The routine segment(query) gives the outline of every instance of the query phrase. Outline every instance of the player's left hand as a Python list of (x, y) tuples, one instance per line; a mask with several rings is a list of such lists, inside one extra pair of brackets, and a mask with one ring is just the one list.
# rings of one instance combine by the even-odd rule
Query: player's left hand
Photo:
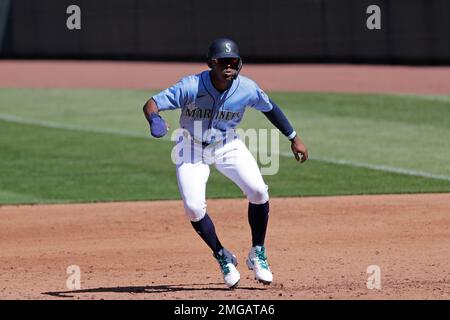
[(299, 162), (301, 163), (305, 162), (308, 158), (308, 151), (305, 145), (302, 141), (297, 135), (291, 142), (291, 148), (294, 155), (297, 161), (301, 161)]

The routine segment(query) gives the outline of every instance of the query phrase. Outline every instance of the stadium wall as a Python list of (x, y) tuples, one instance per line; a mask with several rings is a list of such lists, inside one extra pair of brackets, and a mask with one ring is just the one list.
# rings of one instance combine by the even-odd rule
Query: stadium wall
[[(359, 63), (426, 64), (450, 64), (450, 0), (312, 0), (247, 0), (210, 1), (198, 0), (23, 0), (0, 0), (0, 58), (44, 58), (169, 60), (199, 61), (204, 60), (207, 45), (216, 37), (225, 36), (233, 38), (240, 45), (241, 53), (247, 62), (336, 62)], [(366, 11), (370, 5), (377, 5), (381, 10), (381, 29), (369, 30), (365, 24), (370, 15)], [(81, 29), (68, 30), (66, 23), (70, 15), (66, 11), (70, 5), (77, 5), (80, 9)]]

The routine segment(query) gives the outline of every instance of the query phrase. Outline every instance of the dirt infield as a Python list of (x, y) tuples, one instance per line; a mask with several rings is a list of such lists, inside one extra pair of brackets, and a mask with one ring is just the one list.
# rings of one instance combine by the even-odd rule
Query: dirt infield
[[(242, 279), (238, 290), (229, 290), (224, 287), (218, 267), (209, 250), (195, 233), (184, 215), (181, 201), (23, 206), (0, 206), (0, 267), (0, 298), (5, 299), (27, 298), (42, 299), (271, 299), (431, 299), (450, 299), (450, 215), (450, 194), (430, 194), (425, 195), (401, 195), (289, 198), (271, 200), (271, 214), (267, 240), (268, 252), (275, 279), (271, 286), (265, 287), (254, 281), (244, 262), (250, 244), (250, 232), (246, 216), (247, 204), (245, 200), (209, 200), (208, 207), (223, 243), (237, 254)], [(66, 289), (66, 268), (70, 265), (79, 265), (81, 272), (81, 290), (75, 291)], [(369, 265), (378, 265), (381, 270), (381, 289), (367, 289), (366, 282), (369, 276), (366, 272)]]
[[(402, 93), (415, 94), (441, 94), (450, 95), (450, 67), (416, 67), (394, 66), (345, 65), (262, 64), (258, 65), (244, 64), (242, 74), (254, 79), (264, 90), (291, 91), (332, 92)], [(162, 89), (169, 86), (184, 76), (206, 70), (207, 65), (199, 63), (122, 62), (74, 61), (16, 61), (0, 60), (0, 87), (77, 88), (121, 88)]]

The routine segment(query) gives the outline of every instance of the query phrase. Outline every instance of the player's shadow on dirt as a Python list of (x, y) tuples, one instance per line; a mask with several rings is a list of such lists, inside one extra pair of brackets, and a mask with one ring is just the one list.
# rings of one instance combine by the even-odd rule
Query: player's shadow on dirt
[[(72, 294), (83, 293), (109, 293), (113, 292), (118, 293), (125, 293), (138, 294), (143, 293), (150, 294), (154, 294), (170, 292), (179, 292), (202, 291), (230, 291), (230, 289), (223, 287), (210, 287), (213, 286), (223, 286), (223, 283), (207, 283), (203, 284), (189, 284), (167, 285), (143, 286), (114, 287), (84, 289), (68, 291), (48, 292), (43, 292), (42, 294), (58, 297), (67, 298), (71, 298), (75, 296)], [(265, 288), (247, 287), (242, 287), (240, 286), (233, 290), (266, 290)]]

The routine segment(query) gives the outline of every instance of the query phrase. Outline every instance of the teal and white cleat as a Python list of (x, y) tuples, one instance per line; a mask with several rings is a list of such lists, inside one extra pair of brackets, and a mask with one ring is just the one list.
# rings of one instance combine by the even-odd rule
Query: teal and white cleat
[(251, 248), (248, 257), (246, 261), (248, 268), (254, 272), (255, 279), (264, 284), (270, 284), (273, 280), (273, 275), (270, 269), (267, 261), (267, 257), (264, 246), (256, 246)]
[(236, 268), (237, 262), (236, 256), (224, 248), (217, 253), (213, 253), (213, 257), (214, 256), (218, 262), (223, 276), (224, 281), (228, 288), (234, 288), (238, 285), (240, 278), (240, 274)]

